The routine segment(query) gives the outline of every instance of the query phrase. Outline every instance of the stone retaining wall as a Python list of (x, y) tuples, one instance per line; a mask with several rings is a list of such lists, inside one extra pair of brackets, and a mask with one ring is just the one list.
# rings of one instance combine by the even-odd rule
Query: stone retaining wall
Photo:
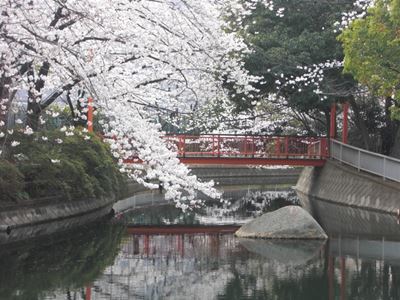
[(358, 172), (356, 169), (328, 160), (324, 167), (307, 167), (303, 169), (295, 189), (300, 193), (322, 200), (332, 202), (343, 205), (397, 214), (400, 207), (400, 184), (392, 181), (385, 181), (380, 177), (368, 174), (364, 172)]

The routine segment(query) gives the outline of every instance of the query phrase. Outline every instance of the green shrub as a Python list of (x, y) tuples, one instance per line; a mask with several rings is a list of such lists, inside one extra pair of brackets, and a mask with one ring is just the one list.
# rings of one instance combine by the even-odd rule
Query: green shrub
[(16, 166), (5, 160), (0, 160), (0, 201), (4, 201), (6, 202), (13, 201), (17, 201), (24, 198), (24, 192), (23, 176), (16, 167)]
[[(125, 178), (120, 172), (108, 146), (98, 137), (91, 133), (89, 140), (85, 140), (79, 130), (74, 130), (75, 136), (67, 136), (58, 130), (37, 133), (31, 136), (20, 135), (13, 137), (22, 143), (16, 147), (11, 147), (11, 157), (14, 161), (25, 178), (26, 184), (25, 190), (31, 198), (56, 197), (72, 200), (100, 197), (120, 196), (125, 186)], [(49, 141), (42, 141), (41, 136), (46, 136)], [(61, 145), (55, 141), (59, 138), (62, 140)]]

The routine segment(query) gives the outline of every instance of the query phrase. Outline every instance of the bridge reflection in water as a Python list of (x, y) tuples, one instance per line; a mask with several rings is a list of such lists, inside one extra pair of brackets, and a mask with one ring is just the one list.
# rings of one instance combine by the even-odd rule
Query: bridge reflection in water
[(215, 292), (222, 291), (232, 275), (228, 261), (238, 253), (243, 254), (244, 249), (239, 248), (238, 240), (231, 234), (189, 234), (167, 235), (140, 235), (131, 235), (125, 239), (121, 246), (120, 252), (113, 266), (106, 269), (101, 279), (93, 284), (92, 299), (103, 299), (107, 294), (119, 299), (186, 299), (190, 298), (197, 299), (215, 299)]
[[(187, 235), (130, 235), (122, 242), (120, 253), (112, 266), (107, 268), (102, 276), (93, 285), (91, 299), (305, 299), (398, 299), (400, 284), (400, 254), (382, 257), (382, 251), (367, 250), (371, 243), (384, 247), (395, 248), (400, 249), (400, 244), (395, 242), (390, 246), (387, 242), (377, 241), (373, 242), (354, 239), (333, 238), (327, 245), (323, 242), (274, 241), (236, 239), (231, 235), (209, 234), (191, 234)], [(354, 251), (358, 247), (364, 251)]]

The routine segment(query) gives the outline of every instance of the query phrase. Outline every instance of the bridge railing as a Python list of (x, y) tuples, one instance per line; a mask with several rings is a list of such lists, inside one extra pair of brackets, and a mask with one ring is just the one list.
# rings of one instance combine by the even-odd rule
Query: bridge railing
[(400, 182), (400, 160), (390, 157), (376, 153), (365, 150), (345, 144), (331, 138), (330, 143), (330, 157), (339, 161), (343, 163), (347, 164), (356, 168), (360, 171), (361, 170), (380, 176), (384, 179), (388, 179)]
[(165, 136), (171, 147), (175, 147), (179, 157), (224, 157), (269, 158), (324, 159), (328, 157), (328, 149), (327, 139), (323, 137), (302, 137), (282, 136), (278, 137), (250, 135), (223, 135), (214, 134), (210, 135), (171, 135)]

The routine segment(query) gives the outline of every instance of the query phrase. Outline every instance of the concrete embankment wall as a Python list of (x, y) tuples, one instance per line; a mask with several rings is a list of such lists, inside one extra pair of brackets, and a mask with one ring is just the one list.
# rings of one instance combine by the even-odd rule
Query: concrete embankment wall
[(296, 189), (299, 193), (322, 200), (338, 204), (390, 213), (396, 213), (400, 207), (400, 184), (395, 182), (385, 181), (381, 178), (364, 172), (359, 172), (354, 168), (332, 161), (327, 161), (324, 167), (307, 167), (303, 169), (296, 186)]
[[(5, 207), (0, 207), (0, 244), (4, 242), (21, 240), (27, 237), (33, 237), (38, 235), (47, 234), (53, 231), (58, 231), (77, 225), (92, 221), (109, 213), (113, 207), (117, 211), (123, 211), (132, 207), (164, 203), (164, 201), (158, 201), (158, 190), (149, 192), (144, 186), (133, 182), (128, 182), (124, 200), (116, 201), (112, 198), (96, 199), (92, 199), (77, 201), (62, 201), (48, 200), (43, 202), (21, 203)], [(213, 179), (221, 186), (246, 185), (262, 185), (295, 184), (300, 173), (300, 169), (261, 169), (242, 167), (212, 166), (193, 166), (192, 173), (196, 175), (204, 181)]]
[(64, 201), (43, 203), (27, 205), (28, 204), (2, 208), (0, 212), (0, 245), (7, 243), (16, 242), (45, 235), (64, 230), (93, 221), (102, 217), (111, 212), (112, 206), (115, 200), (111, 198), (105, 199), (92, 199), (77, 201)]
[(273, 169), (237, 166), (203, 165), (191, 165), (192, 173), (204, 181), (213, 180), (221, 186), (242, 185), (268, 185), (291, 184), (295, 185), (301, 172), (301, 168)]
[(105, 207), (110, 207), (114, 201), (113, 199), (91, 199), (89, 200), (74, 201), (66, 202), (50, 203), (38, 205), (20, 206), (8, 207), (0, 212), (1, 225), (11, 226), (13, 228), (24, 226), (27, 224), (32, 225), (50, 221), (63, 219), (72, 216), (80, 215), (98, 210)]

